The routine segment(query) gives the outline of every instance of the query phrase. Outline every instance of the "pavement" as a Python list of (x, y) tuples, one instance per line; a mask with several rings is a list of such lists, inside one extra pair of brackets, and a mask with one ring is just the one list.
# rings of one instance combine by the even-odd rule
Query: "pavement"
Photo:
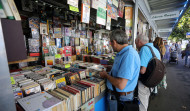
[(179, 62), (178, 64), (174, 63), (168, 63), (166, 64), (167, 72), (166, 76), (167, 85), (167, 89), (161, 88), (158, 90), (158, 94), (150, 99), (150, 102), (148, 111), (190, 111), (190, 68), (184, 66), (184, 59), (182, 60), (180, 56), (179, 58)]

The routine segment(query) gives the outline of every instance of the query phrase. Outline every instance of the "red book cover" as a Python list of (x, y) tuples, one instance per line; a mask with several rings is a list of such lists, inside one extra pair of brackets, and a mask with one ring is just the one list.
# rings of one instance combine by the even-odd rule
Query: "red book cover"
[(64, 48), (64, 52), (65, 56), (72, 56), (72, 47), (70, 46), (65, 46)]

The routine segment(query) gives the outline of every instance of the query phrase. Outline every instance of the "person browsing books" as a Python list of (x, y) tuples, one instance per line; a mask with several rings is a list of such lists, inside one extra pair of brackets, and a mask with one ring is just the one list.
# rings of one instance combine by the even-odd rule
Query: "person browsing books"
[(109, 34), (111, 45), (115, 53), (116, 51), (117, 53), (114, 62), (113, 66), (110, 72), (108, 73), (104, 71), (100, 72), (100, 76), (107, 79), (107, 87), (109, 91), (108, 94), (107, 98), (109, 106), (110, 111), (117, 111), (119, 107), (117, 107), (117, 101), (114, 90), (113, 90), (115, 86), (116, 90), (116, 91), (119, 96), (119, 100), (122, 101), (132, 101), (133, 99), (135, 87), (136, 87), (139, 75), (140, 69), (140, 60), (139, 56), (137, 52), (132, 46), (133, 45), (128, 45), (128, 38), (125, 33), (124, 31), (118, 29), (113, 31)]
[[(135, 41), (136, 46), (139, 51), (140, 51), (139, 54), (141, 62), (140, 65), (141, 65), (140, 74), (140, 78), (142, 74), (145, 74), (147, 67), (149, 62), (152, 58), (153, 57), (151, 51), (148, 46), (149, 46), (151, 47), (156, 56), (160, 61), (161, 58), (160, 53), (156, 47), (154, 47), (153, 43), (148, 43), (149, 40), (147, 36), (142, 35), (138, 35), (138, 36)], [(138, 83), (138, 96), (140, 100), (139, 111), (147, 111), (148, 107), (150, 93), (152, 93), (149, 91), (153, 89), (150, 89), (144, 85), (140, 80)], [(146, 44), (147, 46), (145, 46)]]

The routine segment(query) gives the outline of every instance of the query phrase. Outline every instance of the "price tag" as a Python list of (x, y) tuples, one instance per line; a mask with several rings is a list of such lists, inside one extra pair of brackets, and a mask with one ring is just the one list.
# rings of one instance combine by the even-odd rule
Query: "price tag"
[(70, 64), (65, 64), (65, 68), (70, 68)]
[(13, 77), (10, 77), (11, 83), (11, 84), (15, 84), (15, 81)]
[(72, 7), (74, 6), (69, 5), (69, 9), (72, 11), (77, 12), (79, 12), (79, 9), (76, 7)]

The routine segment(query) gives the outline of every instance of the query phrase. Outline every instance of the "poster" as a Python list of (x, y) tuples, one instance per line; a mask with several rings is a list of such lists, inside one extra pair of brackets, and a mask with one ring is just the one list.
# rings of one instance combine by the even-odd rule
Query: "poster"
[(61, 28), (54, 28), (54, 37), (57, 38), (62, 38), (61, 32)]
[(82, 11), (81, 18), (81, 22), (85, 23), (89, 23), (90, 19), (90, 5), (82, 4)]
[(40, 25), (39, 20), (39, 18), (29, 18), (29, 26), (30, 28), (34, 28), (39, 29), (39, 23)]
[(132, 27), (132, 19), (126, 19), (125, 22), (125, 29), (133, 28)]
[(119, 4), (118, 13), (119, 17), (123, 18), (124, 9), (124, 5), (125, 5), (123, 1), (124, 0), (119, 0)]
[(118, 0), (113, 0), (113, 4), (117, 9), (118, 7)]
[(107, 18), (106, 29), (109, 30), (111, 29), (111, 17), (106, 16), (108, 17)]
[(112, 16), (112, 9), (111, 5), (107, 5), (107, 16), (110, 17)]
[(67, 4), (68, 4), (74, 7), (78, 8), (78, 0), (67, 0)]
[(125, 7), (125, 19), (133, 19), (133, 11), (132, 7)]
[(100, 8), (100, 6), (97, 11), (97, 17), (96, 21), (97, 19), (96, 23), (102, 25), (104, 25), (105, 27), (106, 21), (106, 10), (104, 8)]
[(117, 20), (117, 13), (118, 15), (117, 10), (116, 8), (112, 6), (112, 9), (111, 14), (112, 12), (111, 18), (115, 20)]

